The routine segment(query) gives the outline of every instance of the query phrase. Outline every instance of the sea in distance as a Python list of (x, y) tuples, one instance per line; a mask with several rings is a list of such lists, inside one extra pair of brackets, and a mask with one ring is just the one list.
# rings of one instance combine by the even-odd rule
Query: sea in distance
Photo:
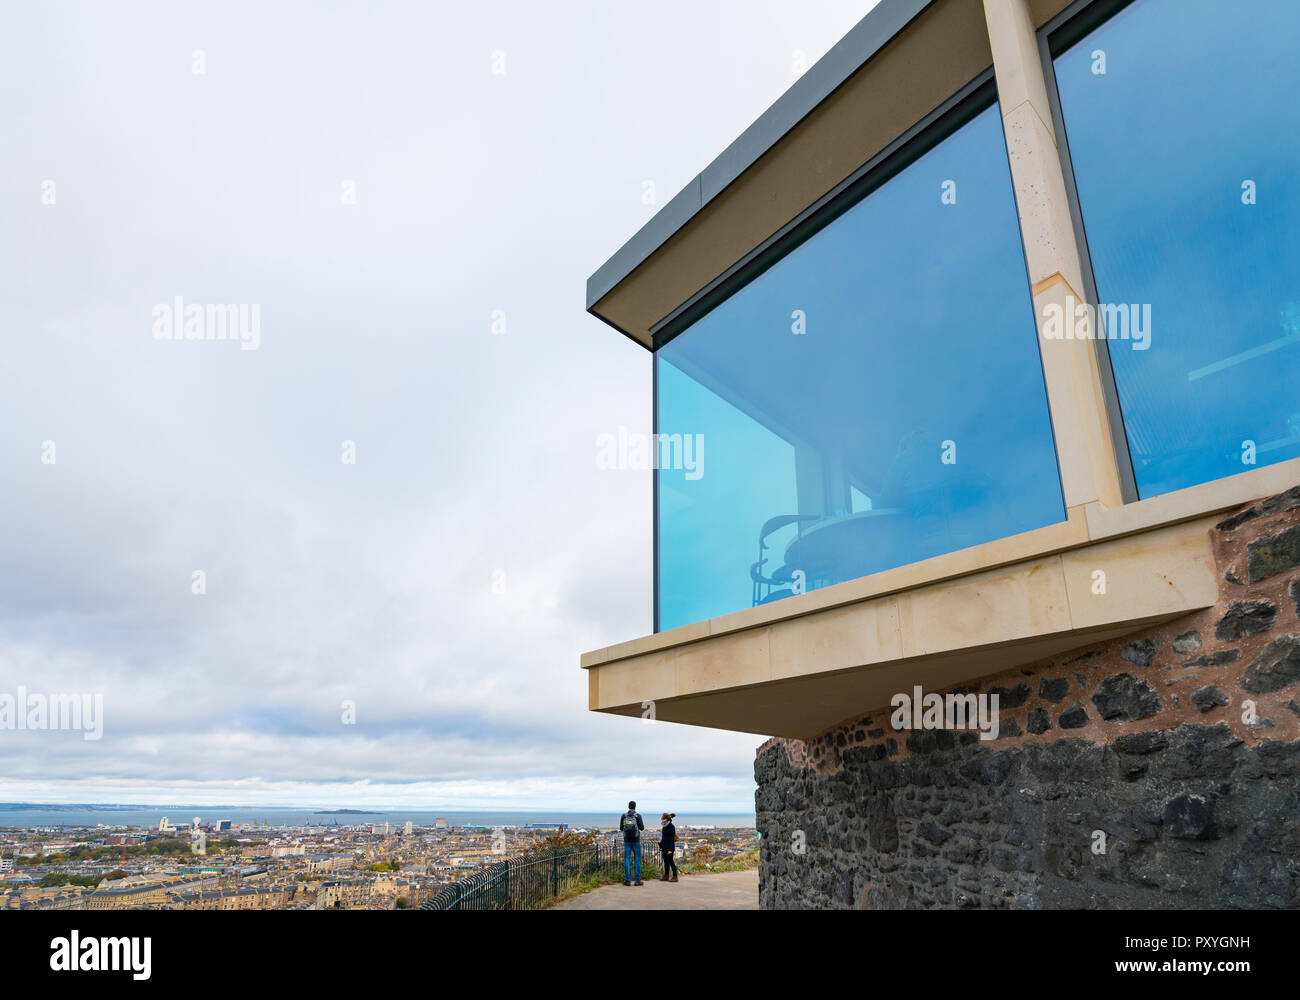
[[(620, 810), (616, 808), (606, 813), (565, 811), (416, 811), (324, 810), (264, 807), (89, 805), (51, 805), (19, 803), (0, 803), (0, 827), (39, 828), (113, 826), (156, 827), (164, 816), (175, 826), (188, 825), (195, 816), (207, 824), (229, 819), (233, 825), (250, 824), (289, 827), (330, 825), (353, 826), (390, 824), (400, 830), (407, 820), (417, 827), (432, 827), (436, 819), (443, 818), (452, 826), (520, 827), (532, 824), (566, 824), (571, 828), (617, 828)], [(691, 814), (679, 812), (675, 821), (680, 826), (703, 826), (754, 829), (754, 814)], [(657, 826), (659, 813), (641, 810), (648, 826)]]

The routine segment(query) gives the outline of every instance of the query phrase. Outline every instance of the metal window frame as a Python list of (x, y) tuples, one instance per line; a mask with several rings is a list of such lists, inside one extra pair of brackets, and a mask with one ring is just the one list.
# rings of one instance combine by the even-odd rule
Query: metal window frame
[[(652, 327), (652, 433), (656, 441), (659, 430), (659, 349), (784, 258), (925, 154), (998, 101), (995, 71), (991, 65), (824, 195)], [(660, 483), (658, 469), (652, 469), (652, 497), (653, 633), (661, 632), (659, 533)], [(1032, 296), (1026, 272), (1026, 291)]]
[[(1055, 58), (1137, 0), (1075, 0), (1036, 32), (1052, 122), (1084, 285), (1082, 291), (1088, 302), (1096, 306), (1099, 298), (1076, 182), (1054, 66)], [(1096, 357), (1123, 504), (1139, 501), (1132, 457), (1107, 339), (1098, 337), (1091, 341)]]
[[(657, 635), (660, 631), (660, 576), (659, 541), (660, 477), (656, 462), (651, 471), (652, 493), (652, 632)], [(660, 359), (657, 351), (651, 351), (652, 384), (652, 443), (657, 447), (659, 423), (659, 397), (658, 392)]]

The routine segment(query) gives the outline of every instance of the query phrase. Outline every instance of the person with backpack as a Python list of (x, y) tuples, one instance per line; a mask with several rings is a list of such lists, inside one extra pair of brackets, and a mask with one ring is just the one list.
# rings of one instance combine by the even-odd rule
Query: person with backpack
[[(678, 872), (675, 860), (676, 830), (673, 821), (675, 813), (664, 812), (661, 817), (661, 823), (662, 827), (660, 843), (663, 873), (661, 881), (678, 882)], [(670, 866), (672, 874), (670, 879), (669, 874)]]
[[(642, 886), (641, 873), (641, 853), (640, 832), (645, 828), (642, 818), (636, 811), (636, 801), (629, 801), (628, 811), (620, 817), (620, 830), (623, 834), (624, 844), (623, 852), (625, 875), (624, 885)], [(633, 883), (633, 859), (635, 863), (635, 883)]]

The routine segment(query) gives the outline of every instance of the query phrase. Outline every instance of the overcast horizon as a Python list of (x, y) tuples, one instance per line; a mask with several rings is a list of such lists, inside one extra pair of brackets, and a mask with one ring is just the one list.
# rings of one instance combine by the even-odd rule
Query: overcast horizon
[[(298, 804), (303, 808), (610, 811), (634, 797), (651, 811), (752, 813), (755, 736), (589, 713), (580, 653), (651, 632), (650, 473), (598, 468), (599, 435), (650, 429), (650, 354), (584, 312), (585, 279), (875, 5), (821, 0), (699, 3), (669, 0), (654, 10), (589, 3), (445, 5), (57, 3), (13, 7), (2, 40), (0, 258), (6, 353), (0, 376), (0, 465), (6, 488), (0, 538), (0, 694), (102, 694), (102, 735), (0, 727), (0, 802)], [(186, 326), (188, 304), (231, 306), (245, 324), (239, 342)]]

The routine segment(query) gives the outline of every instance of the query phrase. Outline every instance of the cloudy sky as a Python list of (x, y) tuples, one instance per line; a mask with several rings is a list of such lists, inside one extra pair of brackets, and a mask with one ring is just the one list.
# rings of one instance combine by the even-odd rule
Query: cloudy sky
[[(206, 3), (29, 3), (7, 7), (0, 68), (0, 692), (102, 693), (104, 737), (88, 742), (79, 733), (0, 730), (0, 801), (616, 809), (630, 796), (686, 811), (751, 811), (756, 737), (589, 714), (579, 653), (651, 630), (649, 473), (598, 469), (595, 442), (603, 432), (650, 429), (650, 355), (583, 312), (585, 279), (656, 211), (643, 197), (650, 181), (661, 205), (732, 140), (870, 8), (871, 0), (662, 0), (658, 3), (232, 2)], [(261, 320), (256, 351), (229, 340), (157, 339), (155, 309), (181, 303), (256, 305)]]

